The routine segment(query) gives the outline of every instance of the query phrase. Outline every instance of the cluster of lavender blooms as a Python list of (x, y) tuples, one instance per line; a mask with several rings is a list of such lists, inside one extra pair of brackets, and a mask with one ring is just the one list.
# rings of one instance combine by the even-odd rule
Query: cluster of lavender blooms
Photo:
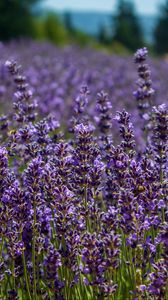
[[(2, 68), (5, 80), (2, 80), (4, 91), (12, 87), (14, 94), (11, 107), (1, 116), (0, 143), (0, 300), (110, 300), (148, 300), (166, 300), (168, 296), (168, 221), (167, 198), (168, 184), (167, 180), (168, 130), (168, 107), (164, 104), (152, 106), (151, 99), (154, 93), (149, 66), (144, 62), (147, 58), (147, 48), (142, 48), (135, 53), (135, 61), (138, 65), (138, 89), (134, 94), (137, 100), (134, 106), (141, 118), (142, 127), (141, 138), (145, 147), (140, 148), (135, 138), (136, 130), (133, 125), (131, 114), (124, 109), (119, 110), (113, 115), (110, 94), (100, 90), (104, 85), (103, 75), (99, 93), (94, 101), (87, 86), (82, 86), (78, 96), (74, 97), (72, 106), (67, 97), (63, 105), (65, 112), (62, 117), (68, 116), (67, 110), (71, 112), (67, 121), (68, 127), (56, 117), (63, 112), (62, 108), (54, 114), (50, 99), (48, 103), (49, 115), (43, 115), (38, 107), (40, 94), (34, 91), (30, 77), (25, 75), (16, 60), (7, 60)], [(73, 80), (77, 84), (76, 70), (72, 68), (71, 73), (60, 74), (60, 80), (71, 82), (65, 85), (65, 89), (70, 86)], [(47, 59), (44, 59), (44, 70), (37, 76), (41, 77), (41, 89), (45, 86), (48, 74), (54, 76), (48, 68)], [(64, 92), (56, 81), (50, 92), (57, 90), (63, 98)], [(36, 64), (40, 69), (41, 58), (36, 56)], [(58, 52), (57, 68), (62, 71)], [(94, 82), (93, 78), (88, 70), (87, 79)], [(113, 88), (113, 83), (109, 77), (109, 88)], [(125, 68), (124, 59), (118, 66)], [(117, 141), (113, 132), (119, 132)], [(144, 137), (144, 127), (149, 129)], [(119, 97), (126, 97), (121, 90)], [(102, 54), (101, 61), (102, 66), (105, 58)], [(95, 80), (98, 73), (95, 69)], [(34, 74), (32, 81), (37, 79)], [(69, 88), (69, 98), (72, 95)], [(68, 50), (64, 50), (68, 57)], [(65, 71), (67, 67), (65, 59)], [(32, 73), (36, 71), (32, 68)]]
[[(17, 42), (13, 41), (8, 44), (0, 44), (0, 113), (5, 114), (0, 121), (0, 126), (6, 126), (6, 114), (9, 110), (9, 105), (12, 109), (12, 97), (15, 88), (15, 84), (8, 74), (3, 62), (7, 60), (17, 61), (21, 64), (35, 98), (38, 103), (37, 111), (40, 115), (45, 117), (51, 113), (65, 126), (70, 127), (68, 122), (71, 118), (74, 105), (74, 100), (80, 97), (81, 86), (87, 86), (90, 92), (88, 96), (87, 111), (87, 115), (93, 118), (95, 114), (95, 106), (93, 101), (102, 90), (108, 93), (108, 97), (112, 103), (112, 111), (114, 116), (116, 111), (121, 111), (124, 107), (132, 116), (133, 122), (136, 128), (135, 137), (136, 142), (140, 147), (143, 143), (143, 137), (141, 133), (141, 127), (146, 126), (141, 119), (147, 117), (146, 111), (148, 106), (147, 95), (145, 88), (150, 82), (150, 73), (145, 62), (147, 55), (147, 51), (144, 56), (144, 61), (136, 61), (140, 76), (137, 90), (139, 101), (133, 101), (132, 92), (135, 87), (136, 69), (133, 65), (132, 61), (132, 57), (126, 57), (110, 55), (106, 53), (96, 52), (92, 49), (79, 49), (73, 46), (69, 46), (63, 49), (51, 45), (46, 43), (42, 43), (23, 41)], [(154, 86), (148, 89), (148, 95), (154, 88), (155, 94), (151, 96), (150, 102), (152, 106), (157, 105), (162, 103), (162, 99), (167, 99), (168, 95), (167, 85), (168, 67), (168, 63), (162, 59), (158, 61), (153, 59), (150, 64), (152, 67), (152, 75)], [(118, 137), (118, 132), (116, 126), (113, 126), (113, 140), (119, 142)], [(145, 108), (137, 111), (137, 103)], [(143, 102), (140, 97), (146, 97)], [(142, 52), (147, 50), (141, 49)]]

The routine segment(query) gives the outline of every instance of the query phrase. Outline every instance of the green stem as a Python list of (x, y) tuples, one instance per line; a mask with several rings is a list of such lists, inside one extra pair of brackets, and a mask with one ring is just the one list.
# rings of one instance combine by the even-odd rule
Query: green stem
[(4, 241), (4, 237), (3, 235), (2, 240), (0, 247), (0, 260), (1, 262), (3, 248)]
[(13, 256), (12, 261), (12, 269), (13, 283), (13, 288), (15, 291), (15, 260)]
[[(4, 236), (2, 236), (2, 240), (0, 246), (0, 263), (2, 260), (2, 256), (3, 248), (4, 240)], [(2, 284), (1, 283), (0, 292), (1, 292), (0, 296), (2, 296), (3, 292)]]
[(28, 291), (28, 296), (29, 300), (33, 300), (32, 299), (30, 292), (29, 283), (27, 274), (27, 270), (25, 258), (24, 252), (23, 251), (22, 257), (23, 261), (24, 273), (26, 283), (27, 293)]
[[(164, 176), (164, 172), (163, 167), (164, 167), (162, 162), (163, 156), (161, 150), (159, 154), (160, 154), (161, 161), (160, 170), (160, 176), (161, 188), (163, 186)], [(166, 222), (165, 221), (165, 213), (164, 208), (161, 209), (162, 213), (161, 211), (162, 217), (162, 223)]]
[(33, 271), (33, 300), (36, 300), (37, 299), (36, 282), (36, 248), (35, 250), (36, 242), (36, 227), (35, 229), (36, 225), (36, 207), (35, 200), (33, 204), (34, 208), (33, 225), (33, 232), (32, 249), (32, 255)]

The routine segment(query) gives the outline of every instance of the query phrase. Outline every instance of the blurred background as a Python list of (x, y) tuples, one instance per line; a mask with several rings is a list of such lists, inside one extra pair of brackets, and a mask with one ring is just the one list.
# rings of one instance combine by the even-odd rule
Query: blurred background
[(69, 44), (76, 44), (82, 46), (88, 45), (97, 49), (102, 49), (112, 53), (123, 54), (130, 53), (143, 46), (148, 46), (154, 55), (166, 55), (168, 52), (168, 0), (79, 0), (0, 0), (0, 41), (8, 41), (13, 39), (32, 38), (38, 40), (47, 40), (57, 45), (62, 46)]

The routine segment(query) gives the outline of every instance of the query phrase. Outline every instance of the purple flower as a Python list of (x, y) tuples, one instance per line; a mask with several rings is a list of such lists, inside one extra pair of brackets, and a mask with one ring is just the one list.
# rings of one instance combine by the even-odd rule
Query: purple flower
[(148, 53), (148, 51), (146, 47), (142, 48), (138, 50), (137, 51), (134, 55), (135, 63), (141, 63), (145, 61), (147, 57)]

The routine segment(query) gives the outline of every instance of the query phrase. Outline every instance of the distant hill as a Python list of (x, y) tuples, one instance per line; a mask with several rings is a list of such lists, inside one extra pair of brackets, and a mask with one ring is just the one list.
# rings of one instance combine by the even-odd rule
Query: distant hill
[[(88, 34), (95, 36), (97, 36), (98, 33), (101, 25), (106, 26), (107, 30), (111, 32), (112, 21), (112, 17), (110, 13), (92, 12), (80, 12), (74, 11), (70, 13), (72, 18), (72, 23), (75, 28)], [(139, 17), (139, 21), (142, 27), (146, 41), (151, 43), (153, 39), (153, 32), (157, 22), (157, 18), (156, 16), (146, 15), (140, 15)], [(63, 17), (63, 13), (59, 13), (61, 17)]]

